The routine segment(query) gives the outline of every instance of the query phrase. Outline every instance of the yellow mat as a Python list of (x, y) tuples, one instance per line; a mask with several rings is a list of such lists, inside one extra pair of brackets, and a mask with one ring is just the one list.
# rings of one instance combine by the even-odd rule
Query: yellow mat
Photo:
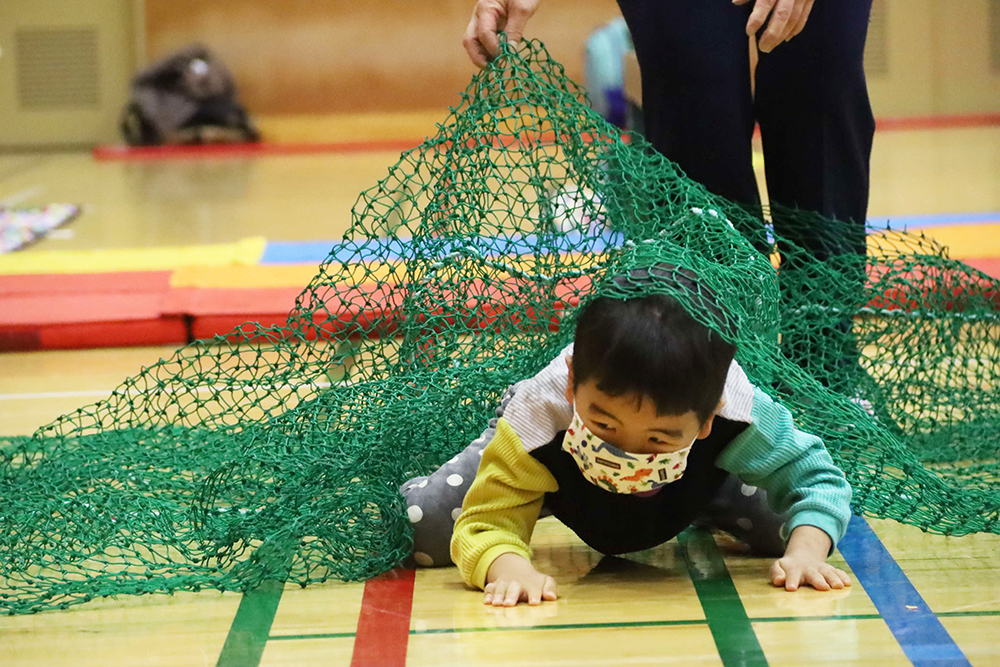
[(949, 248), (949, 256), (955, 259), (980, 258), (995, 258), (1000, 257), (1000, 224), (972, 224), (938, 227), (930, 227), (918, 230), (913, 230), (913, 233), (921, 233), (930, 238)]
[(158, 271), (175, 270), (189, 266), (213, 267), (252, 266), (257, 265), (263, 254), (266, 244), (265, 237), (251, 237), (230, 244), (124, 249), (54, 251), (33, 251), (0, 256), (0, 275), (46, 274), (63, 273), (102, 273), (126, 271)]
[[(102, 273), (124, 271), (174, 271), (171, 282), (172, 287), (233, 288), (252, 289), (256, 288), (306, 286), (316, 273), (316, 265), (312, 263), (300, 265), (258, 265), (267, 244), (264, 237), (251, 237), (229, 244), (127, 249), (48, 251), (37, 250), (0, 256), (0, 275), (71, 273)], [(1000, 225), (971, 224), (927, 228), (913, 231), (934, 239), (949, 248), (950, 257), (957, 259), (1000, 257)], [(387, 262), (370, 274), (361, 268), (350, 278), (356, 281), (382, 279), (392, 272), (394, 262)], [(873, 250), (878, 244), (877, 240), (869, 239)], [(522, 265), (523, 261), (514, 261), (513, 266)]]

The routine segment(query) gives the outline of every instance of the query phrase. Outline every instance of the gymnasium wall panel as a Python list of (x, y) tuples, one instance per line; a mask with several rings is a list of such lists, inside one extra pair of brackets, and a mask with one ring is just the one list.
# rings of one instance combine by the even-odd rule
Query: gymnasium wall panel
[(117, 120), (127, 95), (128, 80), (135, 68), (133, 0), (0, 0), (0, 149), (37, 146), (88, 145), (113, 140), (117, 135)]
[[(146, 0), (146, 44), (149, 58), (157, 58), (192, 41), (202, 41), (217, 51), (235, 73), (247, 105), (258, 114), (390, 111), (439, 108), (456, 102), (474, 70), (460, 43), (474, 4), (471, 0), (258, 0)], [(545, 0), (529, 25), (528, 36), (542, 36), (554, 56), (565, 64), (571, 77), (582, 80), (582, 43), (591, 30), (618, 14), (614, 0)]]

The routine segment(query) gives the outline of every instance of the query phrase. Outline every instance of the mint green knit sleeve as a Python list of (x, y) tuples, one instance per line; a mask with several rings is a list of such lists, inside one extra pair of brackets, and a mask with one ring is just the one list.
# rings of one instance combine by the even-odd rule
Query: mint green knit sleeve
[(723, 450), (716, 462), (719, 467), (736, 475), (748, 484), (762, 488), (767, 492), (770, 504), (777, 512), (788, 514), (782, 530), (782, 536), (786, 541), (794, 529), (801, 525), (811, 525), (826, 531), (835, 546), (845, 533), (850, 516), (851, 489), (842, 471), (836, 467), (820, 438), (797, 429), (788, 410), (755, 386), (754, 401), (751, 413), (752, 425)]

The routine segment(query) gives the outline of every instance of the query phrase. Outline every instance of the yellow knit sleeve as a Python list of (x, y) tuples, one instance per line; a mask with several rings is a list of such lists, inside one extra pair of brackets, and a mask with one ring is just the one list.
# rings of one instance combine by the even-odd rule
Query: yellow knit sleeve
[(477, 475), (465, 497), (461, 515), (455, 524), (451, 544), (451, 558), (457, 565), (463, 582), (483, 589), (489, 567), (495, 559), (503, 553), (514, 552), (530, 559), (531, 553), (528, 544), (540, 511), (545, 493), (557, 491), (558, 486), (552, 474), (526, 451), (519, 438), (505, 419), (500, 418), (495, 435), (484, 451)]

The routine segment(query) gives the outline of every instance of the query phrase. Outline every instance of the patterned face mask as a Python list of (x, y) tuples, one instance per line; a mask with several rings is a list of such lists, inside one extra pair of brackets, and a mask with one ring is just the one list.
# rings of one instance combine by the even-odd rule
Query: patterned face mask
[(600, 439), (588, 429), (574, 407), (573, 420), (564, 437), (562, 448), (573, 456), (582, 474), (592, 483), (611, 492), (630, 494), (650, 492), (681, 478), (686, 467), (688, 456), (694, 441), (682, 450), (659, 454), (630, 454)]

